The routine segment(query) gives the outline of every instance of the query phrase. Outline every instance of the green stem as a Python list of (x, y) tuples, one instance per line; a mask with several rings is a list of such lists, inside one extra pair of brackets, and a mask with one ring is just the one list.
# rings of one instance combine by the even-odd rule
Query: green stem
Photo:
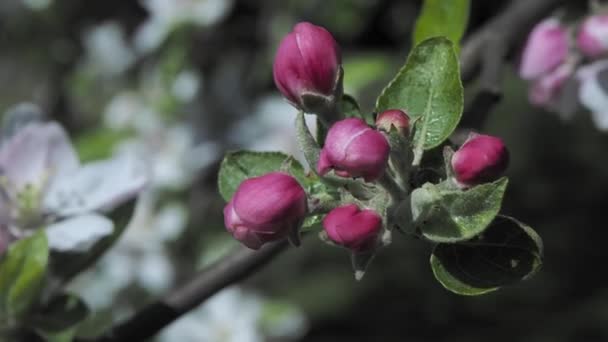
[(401, 188), (395, 181), (395, 180), (388, 176), (389, 175), (385, 172), (383, 176), (378, 180), (378, 182), (391, 196), (396, 202), (400, 201), (405, 193), (404, 194), (404, 189)]

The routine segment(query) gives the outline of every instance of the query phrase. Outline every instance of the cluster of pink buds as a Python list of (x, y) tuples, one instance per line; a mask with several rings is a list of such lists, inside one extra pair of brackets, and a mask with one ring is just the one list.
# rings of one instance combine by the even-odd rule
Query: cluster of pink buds
[[(266, 243), (284, 239), (290, 234), (297, 234), (307, 212), (307, 197), (305, 191), (295, 178), (287, 174), (279, 172), (274, 172), (261, 176), (248, 179), (242, 182), (233, 197), (224, 208), (224, 218), (226, 227), (235, 239), (252, 249), (258, 249)], [(355, 252), (366, 251), (375, 248), (377, 237), (382, 227), (382, 218), (372, 210), (366, 209), (360, 210), (354, 203), (333, 209), (323, 220), (323, 225), (328, 236), (335, 244), (348, 248)]]
[[(262, 176), (248, 179), (242, 182), (224, 210), (225, 224), (229, 232), (247, 247), (257, 249), (266, 243), (283, 239), (297, 233), (308, 212), (307, 194), (295, 178), (283, 172), (273, 172)], [(404, 139), (409, 139), (411, 127), (409, 115), (399, 109), (391, 109), (378, 114), (373, 128), (360, 118), (348, 118), (335, 121), (328, 130), (315, 168), (320, 177), (324, 177), (332, 171), (336, 176), (350, 178), (361, 178), (366, 182), (378, 182), (385, 174), (391, 152), (389, 136), (396, 133)], [(339, 48), (330, 33), (323, 28), (307, 23), (300, 23), (284, 38), (279, 47), (274, 64), (274, 76), (277, 87), (288, 101), (301, 110), (311, 110), (306, 96), (329, 99), (337, 95), (336, 89), (341, 87)], [(508, 153), (502, 141), (496, 137), (474, 134), (455, 152), (451, 161), (455, 183), (464, 189), (478, 184), (495, 180), (502, 174), (508, 163)], [(326, 214), (322, 222), (327, 238), (335, 244), (349, 249), (355, 254), (373, 251), (378, 245), (378, 238), (383, 228), (383, 219), (375, 210), (350, 203), (343, 203)], [(539, 68), (546, 72), (558, 66), (568, 50), (561, 40), (563, 32), (554, 20), (542, 24), (541, 31), (534, 34), (533, 41), (543, 41), (548, 37), (560, 38), (540, 47), (556, 57), (547, 64), (529, 51), (523, 69), (523, 74), (530, 77), (540, 75)]]
[[(333, 106), (337, 96), (341, 96), (341, 61), (338, 45), (329, 32), (323, 28), (309, 23), (299, 23), (283, 40), (278, 49), (273, 67), (274, 79), (277, 87), (288, 101), (301, 110), (318, 113), (318, 106)], [(308, 210), (306, 193), (296, 179), (284, 173), (275, 172), (249, 179), (241, 183), (233, 197), (224, 209), (225, 224), (229, 232), (247, 247), (257, 249), (266, 243), (283, 239), (298, 231)], [(390, 147), (385, 135), (358, 118), (350, 118), (336, 121), (329, 128), (316, 170), (322, 177), (332, 170), (337, 176), (354, 178), (361, 177), (369, 183), (382, 177), (388, 162)], [(358, 252), (371, 249), (376, 245), (377, 237), (382, 227), (382, 218), (371, 209), (361, 210), (353, 203), (332, 210), (322, 222), (328, 236), (334, 243)], [(409, 132), (409, 119), (403, 111), (395, 110), (382, 113), (378, 118), (377, 126), (387, 131), (394, 128), (401, 132)]]
[[(598, 73), (593, 73), (589, 70), (598, 70), (608, 56), (608, 14), (602, 13), (594, 13), (583, 19), (580, 25), (569, 27), (559, 19), (553, 18), (545, 19), (535, 26), (529, 35), (528, 39), (523, 51), (519, 72), (522, 78), (531, 82), (529, 94), (529, 100), (533, 105), (556, 111), (566, 115), (573, 112), (575, 108), (571, 105), (565, 108), (560, 108), (560, 97), (572, 98), (577, 97), (579, 103), (591, 110), (597, 127), (603, 130), (607, 128), (606, 109), (598, 110), (599, 104), (607, 101), (608, 92), (595, 85), (600, 83), (597, 78)], [(579, 69), (579, 64), (585, 61), (592, 61), (591, 67), (584, 66)], [(566, 89), (573, 91), (571, 96), (564, 93)], [(566, 82), (571, 82), (572, 86), (565, 87)]]

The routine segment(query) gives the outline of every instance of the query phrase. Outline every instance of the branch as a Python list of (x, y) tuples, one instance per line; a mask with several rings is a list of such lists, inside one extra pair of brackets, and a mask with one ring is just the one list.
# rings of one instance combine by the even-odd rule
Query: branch
[[(565, 3), (565, 0), (514, 0), (502, 13), (491, 20), (468, 38), (464, 43), (461, 54), (461, 73), (463, 82), (469, 83), (478, 76), (478, 91), (466, 105), (461, 127), (472, 129), (479, 129), (483, 124), (492, 108), (502, 98), (502, 74), (504, 61), (512, 51), (538, 21), (542, 19), (559, 6)], [(455, 140), (459, 141), (467, 132), (458, 132)]]
[(181, 316), (202, 303), (207, 299), (228, 285), (241, 281), (265, 265), (287, 247), (288, 243), (284, 241), (264, 246), (259, 251), (253, 251), (241, 246), (237, 251), (197, 274), (193, 279), (184, 285), (172, 291), (164, 298), (149, 305), (124, 322), (116, 326), (101, 337), (90, 341), (95, 342), (123, 342), (142, 341), (152, 337), (162, 329)]

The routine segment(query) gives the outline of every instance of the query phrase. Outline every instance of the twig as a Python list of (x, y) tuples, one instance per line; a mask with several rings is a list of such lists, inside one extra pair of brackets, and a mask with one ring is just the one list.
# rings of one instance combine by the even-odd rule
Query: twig
[(186, 284), (172, 291), (164, 298), (146, 307), (124, 322), (116, 326), (101, 337), (94, 340), (87, 340), (93, 342), (127, 342), (142, 341), (151, 337), (173, 321), (197, 306), (225, 287), (242, 280), (261, 268), (287, 247), (288, 243), (284, 241), (267, 245), (257, 251), (253, 251), (244, 247), (239, 248), (236, 252), (214, 264), (207, 269), (202, 271)]

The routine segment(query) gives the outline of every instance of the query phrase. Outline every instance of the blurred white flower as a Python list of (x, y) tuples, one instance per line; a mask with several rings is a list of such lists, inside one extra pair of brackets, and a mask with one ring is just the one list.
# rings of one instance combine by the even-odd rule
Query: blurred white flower
[(133, 64), (135, 60), (135, 55), (125, 38), (125, 34), (123, 29), (119, 23), (110, 21), (97, 26), (85, 32), (83, 40), (86, 51), (86, 63), (100, 72), (110, 76), (117, 75), (123, 72)]
[(179, 73), (175, 79), (174, 84), (173, 82), (172, 92), (175, 97), (182, 102), (189, 102), (193, 100), (197, 94), (199, 90), (200, 86), (200, 79), (198, 75), (195, 71), (191, 70), (184, 70)]
[(150, 187), (159, 188), (180, 189), (190, 183), (197, 171), (211, 164), (218, 157), (219, 149), (216, 144), (208, 142), (195, 145), (192, 129), (181, 124), (171, 127), (125, 141), (118, 147), (123, 153), (132, 154), (146, 159), (151, 173)]
[(255, 295), (247, 293), (237, 287), (231, 287), (223, 290), (212, 297), (199, 308), (181, 318), (165, 329), (160, 336), (161, 341), (171, 342), (175, 341), (186, 342), (215, 341), (220, 342), (258, 342), (264, 340), (259, 325), (263, 308), (263, 301)]
[(139, 52), (145, 53), (155, 49), (162, 43), (173, 29), (180, 24), (185, 24), (190, 23), (199, 26), (207, 26), (215, 23), (224, 17), (232, 6), (234, 0), (142, 0), (142, 4), (148, 11), (150, 15), (147, 21), (141, 25), (135, 35), (135, 46)]
[(579, 69), (577, 73), (577, 77), (580, 83), (579, 94), (579, 99), (582, 105), (591, 111), (591, 116), (594, 123), (599, 130), (608, 131), (608, 60), (601, 60)]
[(143, 99), (135, 92), (124, 92), (115, 96), (106, 107), (103, 116), (105, 126), (114, 130), (134, 130), (138, 133), (143, 134), (161, 129), (163, 126), (158, 113), (144, 103)]
[[(280, 151), (292, 155), (306, 166), (304, 157), (297, 144), (296, 140), (295, 121), (297, 110), (283, 99), (283, 97), (273, 95), (264, 98), (258, 102), (254, 110), (253, 115), (247, 117), (236, 123), (229, 133), (229, 139), (234, 143), (251, 150), (264, 151)], [(306, 115), (305, 120), (312, 133), (316, 132), (316, 115)]]
[(43, 10), (49, 7), (53, 2), (53, 0), (23, 0), (23, 4), (27, 7), (32, 10)]
[(166, 249), (166, 242), (175, 240), (187, 225), (187, 211), (180, 202), (171, 202), (159, 209), (155, 208), (158, 201), (156, 193), (148, 191), (142, 195), (138, 203), (133, 217), (122, 236), (109, 252), (102, 257), (94, 269), (81, 275), (73, 283), (70, 289), (82, 295), (89, 306), (94, 309), (103, 309), (109, 307), (117, 293), (130, 285), (136, 284), (153, 294), (158, 294), (168, 289), (174, 281), (174, 269)]
[(306, 330), (307, 323), (305, 318), (297, 308), (289, 304), (270, 301), (253, 293), (247, 291), (237, 286), (233, 286), (222, 290), (190, 313), (184, 316), (165, 329), (160, 336), (160, 341), (171, 342), (175, 341), (186, 342), (212, 341), (225, 342), (251, 342), (266, 341), (268, 337), (283, 341), (292, 341), (301, 336)]
[(28, 235), (32, 230), (45, 226), (50, 246), (53, 250), (77, 252), (86, 251), (98, 240), (112, 233), (114, 223), (99, 213), (110, 210), (137, 195), (143, 188), (147, 179), (146, 171), (137, 160), (130, 158), (117, 158), (81, 165), (65, 131), (56, 123), (33, 122), (24, 126), (5, 141), (0, 149), (0, 187), (3, 195), (0, 199), (0, 225), (9, 229), (13, 238), (20, 238)]

